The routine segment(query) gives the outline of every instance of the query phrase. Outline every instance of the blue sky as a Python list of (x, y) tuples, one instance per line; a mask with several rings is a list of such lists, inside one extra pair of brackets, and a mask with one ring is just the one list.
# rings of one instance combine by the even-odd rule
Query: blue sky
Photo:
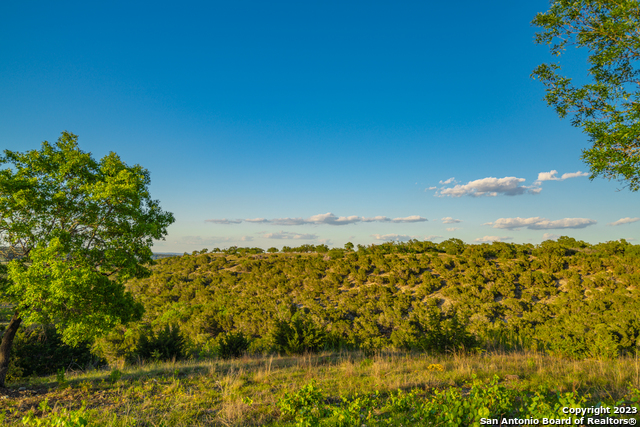
[[(153, 246), (156, 252), (182, 252), (205, 248), (239, 246), (279, 247), (326, 243), (338, 247), (349, 241), (362, 245), (411, 238), (441, 241), (455, 236), (469, 243), (496, 240), (534, 244), (564, 234), (591, 242), (640, 238), (640, 195), (623, 189), (621, 183), (583, 176), (589, 169), (580, 159), (581, 150), (589, 145), (585, 135), (545, 105), (543, 85), (529, 77), (536, 65), (553, 60), (545, 47), (533, 44), (534, 29), (529, 25), (536, 13), (547, 9), (548, 1), (494, 1), (442, 2), (248, 2), (91, 2), (3, 2), (0, 7), (3, 25), (0, 29), (0, 148), (21, 151), (38, 148), (42, 140), (55, 141), (64, 129), (79, 135), (80, 147), (99, 158), (114, 150), (129, 164), (141, 164), (152, 173), (151, 195), (176, 216), (166, 240)], [(571, 51), (561, 61), (570, 76), (584, 75), (585, 54)]]

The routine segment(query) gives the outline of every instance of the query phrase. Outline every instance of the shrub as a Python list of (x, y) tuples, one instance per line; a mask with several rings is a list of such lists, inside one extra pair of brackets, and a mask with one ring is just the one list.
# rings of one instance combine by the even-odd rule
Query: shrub
[(140, 336), (139, 330), (135, 328), (127, 328), (121, 325), (112, 330), (103, 337), (97, 339), (92, 346), (93, 353), (106, 360), (109, 365), (121, 365), (128, 361), (133, 361)]
[(463, 253), (466, 247), (465, 243), (461, 240), (456, 238), (452, 238), (442, 242), (438, 244), (438, 248), (443, 251), (450, 255), (457, 255)]
[(392, 334), (392, 340), (397, 348), (414, 349), (429, 352), (441, 353), (450, 351), (471, 350), (478, 346), (478, 342), (475, 336), (468, 331), (467, 324), (455, 310), (444, 313), (437, 307), (433, 306), (418, 311), (414, 321), (403, 326)]
[(290, 354), (302, 354), (306, 352), (316, 352), (323, 348), (326, 340), (326, 333), (324, 329), (317, 326), (301, 312), (297, 312), (293, 316), (290, 321), (277, 321), (275, 326), (271, 333), (273, 340), (278, 351)]
[(54, 374), (63, 369), (81, 369), (101, 363), (101, 359), (91, 355), (89, 343), (83, 343), (76, 347), (72, 347), (63, 343), (60, 335), (53, 325), (40, 325), (33, 327), (25, 328), (17, 332), (14, 342), (11, 359), (11, 380), (16, 380), (21, 376), (28, 376), (32, 375), (41, 376)]
[(173, 325), (166, 325), (164, 328), (155, 333), (148, 330), (142, 332), (138, 344), (137, 354), (144, 359), (163, 360), (180, 359), (185, 357), (186, 342), (178, 327)]
[(218, 353), (221, 358), (226, 359), (241, 357), (245, 351), (247, 351), (249, 347), (249, 342), (242, 332), (229, 332), (221, 335), (218, 342)]

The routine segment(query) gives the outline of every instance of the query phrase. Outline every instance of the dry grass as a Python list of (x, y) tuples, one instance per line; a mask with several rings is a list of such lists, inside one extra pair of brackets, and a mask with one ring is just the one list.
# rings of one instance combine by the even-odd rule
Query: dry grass
[(386, 351), (369, 358), (358, 352), (327, 353), (295, 357), (271, 356), (246, 357), (230, 361), (212, 360), (153, 363), (124, 367), (119, 378), (110, 371), (79, 372), (67, 375), (68, 387), (60, 388), (53, 377), (37, 378), (11, 387), (6, 398), (0, 399), (0, 413), (6, 413), (5, 425), (21, 425), (20, 419), (30, 410), (40, 415), (38, 405), (46, 398), (52, 408), (78, 409), (84, 399), (93, 419), (102, 425), (116, 427), (128, 425), (137, 420), (137, 425), (154, 426), (162, 425), (181, 426), (248, 426), (274, 424), (280, 418), (276, 403), (285, 393), (299, 389), (313, 379), (330, 399), (377, 391), (384, 393), (397, 390), (444, 388), (452, 385), (465, 388), (474, 375), (485, 380), (498, 376), (511, 387), (523, 390), (539, 390), (551, 392), (577, 391), (583, 394), (590, 394), (597, 400), (615, 400), (623, 398), (631, 387), (640, 388), (640, 361), (635, 359), (569, 361), (535, 353), (515, 353), (432, 355)]

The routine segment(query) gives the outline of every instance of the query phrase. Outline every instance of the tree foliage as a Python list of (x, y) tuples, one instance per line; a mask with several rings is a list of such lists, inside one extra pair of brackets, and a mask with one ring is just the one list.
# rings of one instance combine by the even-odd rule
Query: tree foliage
[[(78, 148), (76, 135), (64, 131), (55, 144), (43, 142), (41, 149), (22, 153), (5, 150), (0, 160), (0, 243), (8, 260), (5, 279), (0, 283), (0, 294), (14, 306), (15, 314), (3, 337), (1, 352), (9, 352), (14, 332), (20, 324), (55, 324), (61, 329), (63, 342), (73, 345), (104, 333), (119, 323), (141, 318), (143, 309), (123, 287), (127, 279), (146, 276), (150, 273), (146, 265), (152, 262), (151, 241), (165, 237), (167, 226), (173, 222), (173, 214), (161, 211), (158, 201), (151, 199), (148, 189), (150, 182), (149, 172), (138, 165), (128, 166), (113, 152), (98, 161)], [(8, 358), (0, 354), (0, 365)], [(0, 386), (5, 379), (0, 371)]]
[(539, 79), (546, 87), (546, 102), (554, 107), (561, 118), (571, 115), (573, 125), (580, 128), (588, 135), (593, 146), (584, 150), (582, 157), (591, 169), (591, 178), (602, 176), (609, 179), (619, 179), (634, 192), (640, 190), (640, 70), (638, 66), (640, 58), (640, 3), (636, 0), (553, 0), (547, 12), (538, 14), (532, 23), (543, 30), (536, 35), (536, 43), (549, 45), (553, 56), (562, 56), (567, 45), (589, 50), (588, 56), (590, 83), (576, 84), (572, 79), (559, 74), (560, 64), (542, 64), (535, 69), (532, 76)]

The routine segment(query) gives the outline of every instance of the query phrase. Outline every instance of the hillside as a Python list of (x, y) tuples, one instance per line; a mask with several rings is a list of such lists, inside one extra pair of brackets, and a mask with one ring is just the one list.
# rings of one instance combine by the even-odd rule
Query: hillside
[(9, 377), (11, 385), (0, 398), (0, 419), (9, 425), (38, 425), (65, 422), (76, 425), (117, 426), (131, 425), (220, 426), (270, 425), (277, 426), (306, 425), (382, 426), (395, 425), (476, 425), (483, 416), (526, 418), (563, 417), (562, 406), (599, 407), (623, 406), (630, 421), (638, 416), (638, 371), (640, 246), (621, 241), (590, 245), (565, 237), (536, 246), (499, 243), (472, 245), (453, 239), (441, 243), (417, 242), (329, 250), (326, 246), (275, 249), (231, 248), (158, 259), (149, 278), (128, 281), (127, 288), (142, 302), (147, 313), (140, 323), (122, 326), (98, 341), (73, 349), (64, 345), (54, 327), (23, 328), (18, 335)]
[[(284, 248), (285, 252), (264, 253), (260, 248), (237, 248), (216, 252), (200, 251), (193, 254), (158, 260), (151, 277), (130, 281), (127, 286), (145, 306), (146, 314), (142, 325), (156, 331), (166, 327), (178, 327), (186, 338), (191, 353), (208, 353), (225, 334), (239, 333), (248, 339), (251, 351), (266, 352), (277, 350), (292, 353), (310, 350), (347, 348), (373, 351), (385, 348), (443, 351), (465, 348), (529, 348), (572, 357), (612, 357), (637, 350), (640, 333), (640, 246), (618, 241), (592, 245), (564, 237), (557, 242), (547, 241), (538, 246), (501, 243), (468, 245), (454, 238), (437, 244), (414, 241), (342, 250), (317, 247)], [(285, 344), (296, 333), (299, 346)]]

